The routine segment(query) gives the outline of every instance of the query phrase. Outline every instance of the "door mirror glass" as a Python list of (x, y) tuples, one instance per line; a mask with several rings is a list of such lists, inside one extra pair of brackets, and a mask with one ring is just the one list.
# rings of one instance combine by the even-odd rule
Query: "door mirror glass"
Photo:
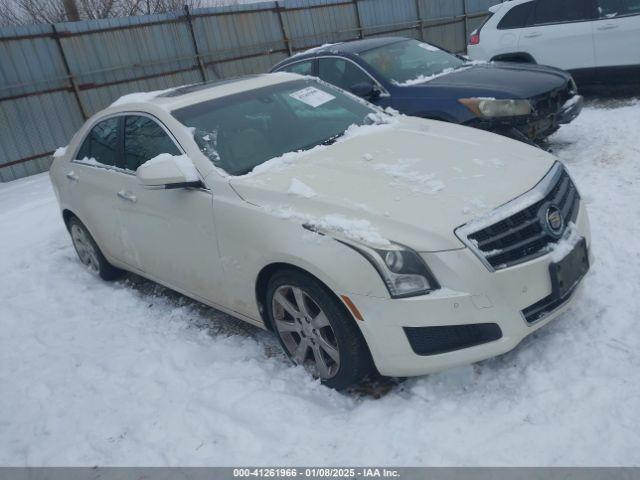
[(368, 99), (374, 99), (380, 96), (380, 92), (375, 87), (374, 82), (360, 82), (355, 84), (350, 87), (350, 91), (354, 94), (360, 97)]
[(199, 176), (192, 162), (186, 155), (176, 156), (169, 154), (161, 154), (138, 167), (136, 171), (136, 176), (141, 184), (146, 187), (158, 187), (168, 189), (192, 187), (198, 187), (202, 186)]

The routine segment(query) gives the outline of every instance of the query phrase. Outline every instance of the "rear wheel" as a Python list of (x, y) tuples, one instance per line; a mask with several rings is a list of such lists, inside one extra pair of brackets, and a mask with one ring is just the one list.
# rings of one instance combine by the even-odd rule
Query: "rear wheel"
[(360, 330), (342, 304), (318, 281), (309, 275), (293, 270), (276, 273), (269, 282), (267, 290), (268, 309), (271, 323), (285, 352), (294, 363), (301, 365), (312, 375), (330, 388), (343, 389), (358, 383), (362, 380), (373, 370), (370, 354)]
[(81, 262), (94, 274), (99, 276), (104, 280), (113, 280), (120, 277), (124, 272), (110, 264), (103, 255), (93, 238), (84, 225), (76, 217), (72, 217), (69, 221), (69, 230), (75, 250)]

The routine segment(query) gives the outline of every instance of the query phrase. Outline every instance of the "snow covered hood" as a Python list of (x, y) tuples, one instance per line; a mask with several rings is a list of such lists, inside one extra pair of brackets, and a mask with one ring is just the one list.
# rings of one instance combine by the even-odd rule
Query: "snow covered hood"
[(392, 124), (359, 128), (335, 144), (269, 161), (247, 176), (230, 178), (231, 185), (242, 198), (277, 216), (302, 223), (308, 222), (326, 225), (331, 218), (368, 224), (383, 238), (407, 245), (419, 251), (433, 251), (463, 248), (454, 233), (455, 228), (515, 198), (535, 186), (553, 165), (554, 157), (540, 150), (506, 138), (466, 127), (400, 116)]

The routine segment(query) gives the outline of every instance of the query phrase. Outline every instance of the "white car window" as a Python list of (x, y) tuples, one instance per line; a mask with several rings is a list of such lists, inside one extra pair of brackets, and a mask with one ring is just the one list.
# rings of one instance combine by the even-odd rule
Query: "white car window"
[(149, 160), (163, 153), (168, 153), (172, 155), (180, 155), (181, 153), (173, 141), (160, 125), (152, 119), (145, 116), (126, 116), (124, 131), (124, 168), (131, 171), (136, 171), (139, 166)]
[(530, 24), (534, 5), (533, 1), (525, 3), (513, 7), (499, 22), (497, 28), (501, 30), (505, 29), (522, 28)]
[(598, 11), (600, 18), (610, 18), (618, 16), (640, 14), (640, 0), (598, 0)]
[(84, 141), (76, 156), (77, 160), (92, 160), (101, 164), (114, 167), (117, 163), (118, 153), (118, 140), (120, 117), (112, 117), (96, 124), (91, 130)]

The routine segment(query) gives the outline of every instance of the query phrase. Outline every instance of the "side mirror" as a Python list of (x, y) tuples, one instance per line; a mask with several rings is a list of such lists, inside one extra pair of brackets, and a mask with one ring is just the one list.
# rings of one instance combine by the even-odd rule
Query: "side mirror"
[(143, 186), (170, 189), (193, 187), (198, 187), (202, 186), (196, 169), (191, 160), (185, 155), (179, 156), (175, 156), (168, 154), (161, 154), (141, 165), (136, 171), (136, 176), (138, 180)]
[(373, 82), (367, 81), (356, 83), (350, 87), (351, 92), (356, 95), (363, 98), (374, 99), (380, 96), (380, 92), (375, 86)]

